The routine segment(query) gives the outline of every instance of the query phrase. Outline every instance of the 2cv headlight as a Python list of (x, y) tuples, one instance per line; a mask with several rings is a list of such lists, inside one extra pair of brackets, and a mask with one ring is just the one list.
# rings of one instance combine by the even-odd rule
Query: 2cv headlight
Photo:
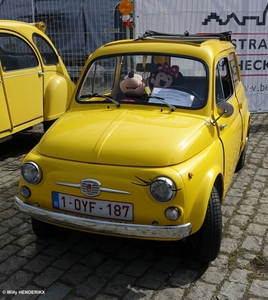
[(21, 175), (26, 182), (30, 184), (36, 184), (40, 182), (42, 178), (42, 172), (40, 168), (36, 163), (32, 162), (27, 162), (21, 166)]

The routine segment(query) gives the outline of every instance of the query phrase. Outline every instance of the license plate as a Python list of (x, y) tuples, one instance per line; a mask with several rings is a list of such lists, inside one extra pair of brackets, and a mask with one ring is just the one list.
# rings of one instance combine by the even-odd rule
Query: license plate
[(116, 219), (120, 220), (133, 221), (133, 205), (128, 203), (107, 201), (89, 199), (55, 192), (52, 192), (52, 202), (53, 208), (83, 214), (91, 216)]

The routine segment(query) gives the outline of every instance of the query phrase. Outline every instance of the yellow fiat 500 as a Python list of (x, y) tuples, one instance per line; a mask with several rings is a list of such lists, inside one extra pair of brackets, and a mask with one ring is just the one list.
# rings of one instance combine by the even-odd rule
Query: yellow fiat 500
[(94, 233), (153, 240), (173, 241), (187, 238), (194, 255), (202, 262), (210, 262), (217, 257), (221, 245), (222, 223), (221, 206), (235, 171), (239, 171), (244, 165), (249, 133), (250, 115), (236, 55), (231, 41), (231, 33), (204, 35), (166, 35), (148, 31), (136, 40), (126, 40), (109, 43), (96, 50), (87, 60), (67, 112), (52, 125), (38, 144), (23, 160), (18, 195), (14, 201), (18, 210), (31, 216), (33, 232), (40, 237), (52, 236), (57, 226)]
[(74, 85), (70, 79), (69, 75), (57, 51), (52, 43), (45, 33), (45, 24), (41, 22), (35, 24), (31, 24), (18, 21), (2, 21), (0, 23), (0, 141), (4, 140), (13, 134), (39, 123), (44, 122), (44, 128), (47, 129), (53, 121), (65, 112), (72, 93), (74, 89)]

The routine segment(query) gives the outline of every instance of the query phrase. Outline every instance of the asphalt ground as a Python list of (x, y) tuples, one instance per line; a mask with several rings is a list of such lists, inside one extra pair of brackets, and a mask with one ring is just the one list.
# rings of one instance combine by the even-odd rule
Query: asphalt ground
[(230, 300), (268, 300), (268, 128), (268, 113), (252, 114), (252, 124), (245, 168), (235, 175), (222, 207), (224, 228), (221, 251), (217, 259), (208, 265), (199, 264), (190, 257), (186, 241), (172, 242), (158, 242), (102, 236), (64, 229), (59, 229), (55, 237), (47, 239), (37, 238), (32, 231), (29, 218), (14, 209), (14, 197), (17, 193), (21, 159), (40, 139), (42, 135), (41, 125), (29, 130), (15, 135), (12, 140), (0, 144), (0, 299), (47, 299), (51, 300), (70, 299), (76, 300), (80, 299), (113, 300), (117, 299), (130, 300), (151, 299), (155, 300), (168, 299), (184, 300), (207, 299)]

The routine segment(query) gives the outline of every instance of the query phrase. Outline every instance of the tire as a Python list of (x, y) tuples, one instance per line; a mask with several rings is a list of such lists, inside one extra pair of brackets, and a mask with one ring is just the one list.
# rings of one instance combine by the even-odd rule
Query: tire
[(216, 259), (220, 250), (221, 243), (222, 237), (222, 218), (220, 198), (217, 189), (213, 187), (210, 197), (205, 218), (203, 223), (199, 231), (188, 237), (188, 240), (191, 248), (191, 252), (196, 260), (202, 263), (208, 263)]
[(48, 238), (54, 236), (57, 230), (57, 226), (47, 223), (43, 222), (33, 218), (31, 218), (32, 228), (33, 231), (36, 236), (43, 238)]
[(238, 172), (244, 167), (245, 163), (246, 154), (248, 146), (249, 140), (249, 133), (246, 138), (245, 146), (242, 152), (241, 152), (239, 160), (236, 167), (235, 172)]

